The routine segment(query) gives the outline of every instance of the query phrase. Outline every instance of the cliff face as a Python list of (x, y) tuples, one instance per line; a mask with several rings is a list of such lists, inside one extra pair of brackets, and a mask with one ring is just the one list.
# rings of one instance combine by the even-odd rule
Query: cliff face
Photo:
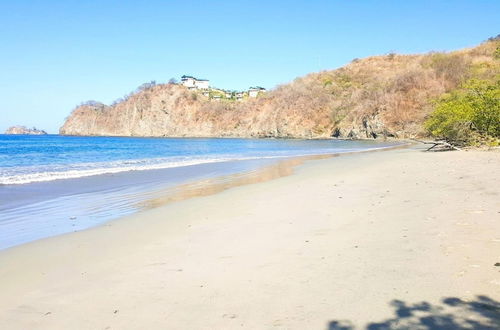
[(464, 80), (472, 76), (492, 75), (491, 67), (499, 63), (493, 56), (499, 42), (487, 42), (475, 48), (449, 53), (434, 53), (423, 55), (398, 55), (392, 54), (357, 60), (340, 69), (311, 74), (279, 87), (261, 97), (242, 101), (210, 100), (199, 93), (174, 84), (157, 85), (133, 94), (128, 99), (111, 106), (95, 103), (85, 104), (75, 109), (60, 130), (61, 135), (92, 135), (202, 137), (282, 137), (315, 138), (333, 137), (346, 138), (371, 138), (387, 136), (410, 137), (423, 134), (422, 123), (432, 109), (432, 100), (457, 86)]
[(24, 126), (12, 126), (5, 131), (5, 134), (24, 135), (45, 135), (48, 133), (44, 131), (34, 128), (31, 129)]

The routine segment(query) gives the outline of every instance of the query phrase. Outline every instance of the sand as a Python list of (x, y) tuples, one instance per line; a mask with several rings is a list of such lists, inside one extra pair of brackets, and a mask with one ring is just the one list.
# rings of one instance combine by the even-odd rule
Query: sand
[(295, 169), (294, 174), (269, 181), (243, 185), (209, 195), (174, 202), (88, 230), (37, 241), (0, 252), (0, 329), (288, 329), (413, 328), (500, 327), (500, 266), (495, 266), (500, 260), (500, 152), (464, 151), (424, 153), (419, 146), (405, 149), (349, 155), (307, 162)]

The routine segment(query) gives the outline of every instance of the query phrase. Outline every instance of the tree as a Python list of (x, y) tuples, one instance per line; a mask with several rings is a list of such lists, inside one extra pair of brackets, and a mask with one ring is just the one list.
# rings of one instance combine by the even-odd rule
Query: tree
[(83, 103), (82, 101), (81, 106), (87, 106), (100, 107), (104, 106), (104, 104), (98, 101), (93, 100), (89, 100), (84, 102)]
[(500, 34), (497, 35), (493, 37), (488, 38), (487, 42), (488, 41), (500, 41)]
[(471, 79), (462, 85), (462, 88), (455, 90), (448, 94), (446, 94), (436, 102), (436, 106), (434, 111), (424, 125), (432, 135), (439, 138), (443, 138), (451, 142), (457, 143), (470, 144), (476, 138), (500, 138), (500, 78), (492, 82), (485, 80)]
[(156, 87), (156, 81), (154, 80), (151, 81), (146, 83), (144, 83), (137, 88), (136, 92), (139, 92), (147, 90), (153, 88), (155, 85)]

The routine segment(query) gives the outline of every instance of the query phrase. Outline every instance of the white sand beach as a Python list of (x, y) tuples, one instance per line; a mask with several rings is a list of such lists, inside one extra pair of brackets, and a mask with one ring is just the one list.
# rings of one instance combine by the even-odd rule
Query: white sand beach
[(234, 187), (215, 194), (177, 201), (87, 230), (42, 240), (0, 251), (0, 329), (343, 329), (372, 327), (421, 328), (442, 325), (476, 328), (500, 326), (500, 267), (494, 265), (500, 261), (500, 152), (464, 151), (425, 153), (417, 146), (403, 149), (355, 154), (307, 162), (296, 168), (293, 174), (268, 181)]

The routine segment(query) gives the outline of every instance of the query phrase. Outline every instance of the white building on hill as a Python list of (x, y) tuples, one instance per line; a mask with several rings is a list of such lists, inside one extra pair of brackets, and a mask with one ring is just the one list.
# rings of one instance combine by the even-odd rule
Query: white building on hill
[(190, 89), (209, 89), (209, 80), (203, 79), (198, 79), (194, 77), (185, 75), (184, 74), (181, 78), (181, 84), (186, 87)]
[(248, 91), (248, 96), (252, 98), (256, 98), (259, 94), (259, 93), (263, 93), (266, 92), (266, 89), (262, 87), (258, 86), (256, 87), (250, 87)]

